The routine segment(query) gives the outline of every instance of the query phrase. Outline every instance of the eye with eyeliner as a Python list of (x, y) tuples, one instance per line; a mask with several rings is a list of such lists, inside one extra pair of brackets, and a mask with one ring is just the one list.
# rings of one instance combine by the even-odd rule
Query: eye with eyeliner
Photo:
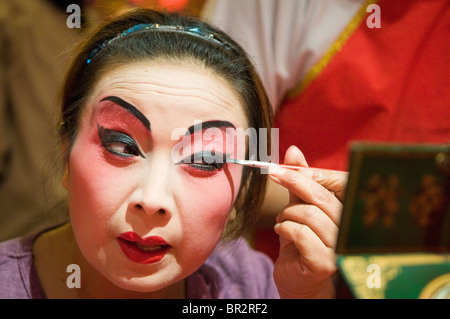
[(196, 169), (204, 171), (214, 171), (222, 169), (226, 163), (226, 155), (222, 153), (216, 153), (209, 151), (204, 151), (200, 152), (194, 153), (177, 163), (178, 164), (186, 164)]
[(113, 154), (123, 158), (128, 158), (138, 156), (145, 158), (134, 139), (127, 134), (116, 130), (104, 128), (103, 126), (98, 126), (98, 134), (102, 147), (108, 151)]

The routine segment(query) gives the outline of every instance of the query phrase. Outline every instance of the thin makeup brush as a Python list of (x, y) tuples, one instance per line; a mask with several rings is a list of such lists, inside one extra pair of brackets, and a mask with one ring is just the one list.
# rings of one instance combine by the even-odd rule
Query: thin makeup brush
[(345, 171), (327, 169), (323, 168), (307, 167), (303, 166), (291, 165), (281, 164), (266, 162), (248, 160), (244, 160), (227, 158), (226, 161), (228, 163), (254, 167), (261, 168), (267, 168), (277, 166), (288, 169), (295, 170), (324, 170), (333, 172), (344, 173), (349, 173)]

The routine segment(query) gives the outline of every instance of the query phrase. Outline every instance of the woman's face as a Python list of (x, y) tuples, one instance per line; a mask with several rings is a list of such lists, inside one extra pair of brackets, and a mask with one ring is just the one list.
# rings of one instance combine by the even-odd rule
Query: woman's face
[(80, 119), (77, 137), (71, 150), (64, 183), (68, 190), (72, 226), (79, 246), (85, 258), (103, 275), (121, 288), (138, 291), (156, 291), (181, 280), (201, 266), (218, 244), (237, 196), (243, 169), (237, 165), (224, 164), (216, 160), (223, 155), (234, 158), (236, 151), (229, 136), (233, 127), (247, 129), (247, 119), (239, 98), (225, 80), (202, 68), (189, 64), (168, 64), (136, 63), (114, 69), (103, 76), (90, 96)]

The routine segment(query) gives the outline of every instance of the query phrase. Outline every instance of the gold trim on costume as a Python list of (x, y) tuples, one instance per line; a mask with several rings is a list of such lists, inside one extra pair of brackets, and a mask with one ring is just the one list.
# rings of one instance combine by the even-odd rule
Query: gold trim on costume
[(367, 7), (370, 5), (378, 2), (378, 0), (367, 0), (365, 4), (361, 7), (352, 19), (344, 30), (337, 39), (325, 53), (322, 57), (308, 72), (305, 76), (300, 84), (292, 90), (286, 94), (287, 99), (292, 99), (298, 96), (321, 72), (328, 64), (335, 55), (341, 50), (345, 43), (351, 35), (359, 26), (363, 20), (367, 13)]

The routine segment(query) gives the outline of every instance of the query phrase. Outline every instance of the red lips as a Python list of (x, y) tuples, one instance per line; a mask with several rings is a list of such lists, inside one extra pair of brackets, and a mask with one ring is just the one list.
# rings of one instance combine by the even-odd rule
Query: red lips
[(128, 259), (134, 262), (144, 264), (150, 264), (155, 263), (163, 259), (167, 251), (170, 247), (166, 241), (161, 237), (157, 236), (150, 236), (145, 238), (141, 238), (140, 236), (133, 232), (127, 232), (120, 235), (117, 239), (119, 245), (122, 251)]

